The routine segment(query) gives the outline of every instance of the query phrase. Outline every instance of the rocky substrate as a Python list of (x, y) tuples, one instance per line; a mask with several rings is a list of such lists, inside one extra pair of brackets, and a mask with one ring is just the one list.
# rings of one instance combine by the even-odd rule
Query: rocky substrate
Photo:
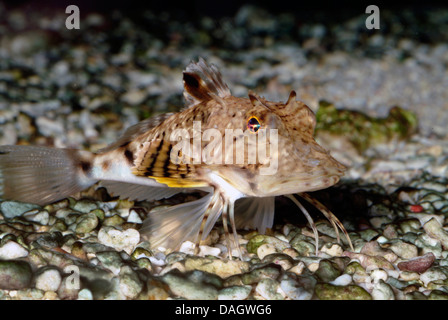
[[(266, 236), (250, 230), (238, 232), (243, 262), (234, 248), (234, 260), (229, 260), (221, 225), (217, 225), (196, 256), (192, 243), (187, 242), (176, 252), (152, 252), (138, 231), (149, 210), (157, 206), (191, 200), (188, 196), (152, 203), (138, 203), (111, 198), (104, 189), (93, 189), (46, 206), (8, 201), (0, 201), (0, 299), (284, 299), (448, 299), (448, 232), (446, 218), (448, 211), (448, 145), (446, 141), (448, 114), (446, 73), (448, 54), (443, 10), (426, 12), (422, 21), (411, 12), (389, 13), (398, 15), (381, 33), (363, 32), (364, 14), (334, 26), (320, 23), (297, 24), (292, 15), (284, 14), (281, 19), (261, 8), (245, 6), (234, 17), (224, 18), (218, 23), (204, 16), (194, 24), (170, 20), (170, 14), (154, 15), (150, 11), (143, 13), (145, 24), (141, 25), (119, 12), (108, 15), (87, 14), (79, 31), (65, 30), (63, 13), (43, 15), (36, 11), (27, 15), (21, 9), (6, 13), (0, 3), (0, 144), (26, 144), (98, 149), (115, 140), (123, 129), (153, 114), (182, 108), (182, 69), (193, 59), (200, 55), (219, 66), (234, 95), (245, 96), (250, 88), (272, 100), (285, 100), (292, 89), (316, 112), (319, 100), (327, 100), (340, 109), (360, 110), (374, 117), (384, 117), (390, 108), (397, 105), (415, 113), (419, 130), (396, 140), (388, 135), (378, 143), (376, 137), (362, 151), (354, 146), (347, 135), (320, 129), (317, 138), (341, 161), (350, 168), (338, 186), (313, 194), (333, 210), (348, 229), (355, 250), (351, 251), (343, 236), (340, 244), (331, 225), (315, 212), (320, 248), (317, 256), (312, 230), (303, 223), (279, 219)], [(406, 31), (407, 24), (418, 28), (425, 37), (424, 43)], [(283, 217), (291, 214), (281, 203), (276, 212)], [(433, 25), (443, 26), (433, 33)], [(358, 126), (370, 126), (369, 121)]]
[(174, 298), (197, 299), (428, 299), (448, 299), (446, 290), (448, 270), (448, 233), (444, 227), (448, 207), (446, 182), (428, 176), (413, 181), (408, 187), (396, 192), (393, 203), (387, 201), (372, 203), (367, 208), (370, 218), (362, 223), (361, 231), (349, 232), (355, 251), (350, 251), (345, 238), (338, 244), (335, 232), (328, 222), (320, 220), (316, 223), (320, 234), (319, 254), (315, 256), (315, 244), (312, 231), (308, 228), (290, 224), (277, 225), (264, 236), (254, 231), (241, 231), (239, 240), (245, 261), (239, 260), (237, 249), (233, 250), (234, 260), (228, 260), (225, 242), (221, 228), (217, 227), (200, 247), (200, 255), (194, 255), (194, 243), (185, 242), (179, 251), (168, 253), (150, 251), (148, 242), (142, 241), (138, 230), (145, 216), (145, 210), (138, 209), (138, 204), (124, 200), (112, 201), (94, 201), (95, 193), (88, 199), (68, 199), (43, 207), (10, 201), (1, 202), (0, 276), (1, 299), (161, 299)]

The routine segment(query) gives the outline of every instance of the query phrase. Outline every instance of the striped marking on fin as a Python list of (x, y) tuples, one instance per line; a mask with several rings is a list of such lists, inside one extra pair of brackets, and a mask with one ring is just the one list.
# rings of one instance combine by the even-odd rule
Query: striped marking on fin
[(210, 186), (209, 184), (203, 181), (192, 180), (167, 177), (162, 177), (148, 176), (148, 178), (151, 178), (155, 180), (160, 183), (167, 185), (169, 187), (177, 188), (182, 187), (192, 188), (205, 187)]

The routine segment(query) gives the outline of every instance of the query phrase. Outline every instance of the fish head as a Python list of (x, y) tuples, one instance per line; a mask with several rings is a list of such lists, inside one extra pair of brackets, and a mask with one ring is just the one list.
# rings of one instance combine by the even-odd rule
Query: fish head
[(260, 156), (256, 173), (255, 182), (256, 188), (254, 193), (259, 196), (268, 196), (313, 191), (329, 187), (337, 183), (346, 170), (345, 166), (332, 157), (329, 152), (316, 142), (314, 138), (314, 130), (316, 123), (316, 118), (312, 110), (301, 101), (296, 100), (296, 93), (292, 90), (286, 102), (271, 102), (253, 93), (248, 94), (253, 108), (246, 113), (246, 119), (256, 118), (259, 123), (258, 135), (264, 129), (267, 136), (266, 156), (263, 160), (264, 154), (259, 152), (262, 147), (263, 139), (258, 141), (258, 156)]
[[(296, 94), (293, 90), (286, 102), (271, 102), (250, 91), (247, 99), (233, 96), (215, 65), (209, 65), (201, 58), (197, 63), (192, 62), (183, 73), (184, 90), (187, 106), (180, 112), (166, 119), (151, 131), (148, 136), (142, 135), (146, 142), (138, 144), (149, 148), (143, 148), (136, 159), (134, 173), (152, 178), (171, 187), (196, 187), (206, 185), (211, 185), (218, 188), (223, 185), (236, 197), (249, 196), (263, 197), (311, 191), (325, 188), (335, 184), (344, 173), (345, 167), (331, 156), (313, 137), (316, 119), (311, 109), (303, 103), (296, 100)], [(171, 137), (173, 132), (180, 132), (181, 144)], [(166, 143), (166, 137), (170, 137), (170, 142)], [(166, 152), (170, 153), (170, 162)]]
[(210, 130), (215, 130), (220, 134), (213, 138), (221, 140), (218, 146), (222, 153), (217, 152), (210, 158), (214, 161), (207, 161), (207, 149), (210, 144), (211, 139), (203, 139), (202, 144), (202, 151), (203, 169), (207, 168), (217, 174), (244, 195), (263, 197), (319, 190), (329, 187), (338, 182), (345, 170), (345, 166), (332, 157), (329, 152), (316, 142), (313, 135), (316, 122), (315, 116), (311, 109), (303, 103), (296, 100), (296, 94), (293, 90), (286, 102), (271, 102), (250, 91), (249, 98), (239, 98), (231, 96), (210, 100), (206, 104), (197, 106), (202, 109), (193, 113), (202, 115), (201, 131), (203, 135)]

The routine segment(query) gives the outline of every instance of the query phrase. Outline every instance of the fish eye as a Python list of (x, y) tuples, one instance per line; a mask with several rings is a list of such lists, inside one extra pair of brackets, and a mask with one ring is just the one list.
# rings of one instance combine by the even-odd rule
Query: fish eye
[(261, 124), (258, 118), (254, 116), (252, 116), (248, 119), (247, 123), (247, 127), (248, 129), (251, 133), (255, 133), (260, 129), (261, 125)]

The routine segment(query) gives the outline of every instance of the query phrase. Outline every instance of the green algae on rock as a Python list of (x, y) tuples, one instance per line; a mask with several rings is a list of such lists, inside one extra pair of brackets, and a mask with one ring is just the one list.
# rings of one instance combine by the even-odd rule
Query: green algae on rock
[(372, 298), (370, 294), (366, 290), (361, 287), (356, 285), (340, 286), (330, 285), (332, 284), (318, 283), (315, 288), (315, 293), (320, 300), (371, 300)]
[(338, 109), (331, 103), (324, 101), (319, 101), (319, 108), (316, 113), (316, 134), (318, 135), (324, 132), (335, 135), (341, 135), (348, 138), (349, 142), (354, 146), (360, 154), (370, 147), (381, 143), (385, 143), (394, 139), (403, 140), (407, 139), (418, 130), (418, 123), (416, 115), (412, 112), (397, 106), (391, 108), (386, 118), (375, 118), (358, 111), (342, 109)]

